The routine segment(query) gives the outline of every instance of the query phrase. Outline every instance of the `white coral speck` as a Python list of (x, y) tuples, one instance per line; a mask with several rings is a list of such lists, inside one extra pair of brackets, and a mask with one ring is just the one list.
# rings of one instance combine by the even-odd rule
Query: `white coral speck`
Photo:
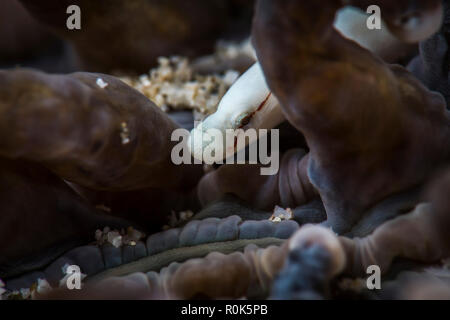
[(107, 84), (102, 78), (97, 78), (96, 83), (99, 87), (103, 89), (107, 87), (108, 86), (108, 82)]

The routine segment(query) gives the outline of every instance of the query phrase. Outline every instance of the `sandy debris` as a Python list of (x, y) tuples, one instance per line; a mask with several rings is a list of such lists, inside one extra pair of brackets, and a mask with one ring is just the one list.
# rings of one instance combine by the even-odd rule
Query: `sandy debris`
[(108, 227), (106, 227), (102, 230), (96, 230), (95, 234), (96, 244), (100, 246), (108, 243), (112, 245), (117, 248), (122, 247), (120, 246), (126, 245), (135, 246), (139, 240), (143, 239), (146, 235), (142, 232), (137, 230), (132, 227), (128, 227), (125, 231), (124, 229), (120, 230), (112, 230)]
[(159, 67), (153, 69), (147, 74), (142, 75), (136, 78), (128, 77), (120, 77), (120, 79), (137, 90), (145, 95), (164, 111), (166, 112), (172, 109), (191, 109), (206, 115), (210, 114), (215, 112), (218, 104), (223, 96), (235, 80), (239, 77), (239, 73), (233, 70), (229, 70), (223, 75), (206, 75), (194, 74), (188, 58), (174, 56), (169, 58), (165, 57), (158, 58)]
[(235, 69), (243, 72), (257, 61), (256, 53), (251, 43), (250, 38), (248, 38), (241, 42), (219, 40), (216, 45), (215, 50), (213, 54), (196, 58), (192, 63), (193, 68), (200, 73), (205, 74), (215, 73), (230, 69)]
[(128, 126), (126, 122), (122, 122), (121, 125), (121, 131), (120, 135), (122, 144), (128, 144), (130, 142), (129, 131)]
[(96, 82), (97, 86), (98, 86), (103, 89), (107, 87), (108, 86), (108, 82), (107, 84), (102, 78), (97, 78)]
[[(38, 278), (36, 282), (35, 282), (28, 288), (22, 288), (18, 290), (11, 291), (7, 291), (4, 287), (4, 283), (0, 280), (0, 300), (28, 300), (37, 299), (41, 295), (47, 293), (53, 289), (49, 283), (46, 279)], [(62, 279), (61, 278), (60, 283), (66, 283), (67, 275)], [(81, 280), (86, 276), (81, 274)]]
[(182, 223), (187, 221), (194, 216), (194, 215), (193, 211), (189, 210), (181, 211), (177, 213), (173, 209), (168, 219), (168, 224), (163, 226), (163, 230), (167, 230), (171, 228), (177, 227)]
[(0, 300), (27, 300), (31, 299), (31, 289), (29, 288), (23, 288), (19, 290), (15, 290), (11, 292), (9, 292), (3, 288), (1, 288), (0, 291)]
[(284, 220), (291, 220), (294, 218), (292, 210), (289, 208), (284, 209), (278, 206), (275, 206), (272, 216), (268, 219), (276, 223), (280, 222)]
[(31, 298), (34, 299), (39, 295), (47, 293), (53, 289), (46, 279), (43, 279), (39, 278), (35, 284), (31, 288)]
[(252, 46), (250, 38), (248, 38), (243, 41), (239, 43), (227, 41), (222, 40), (217, 43), (215, 52), (214, 57), (219, 62), (232, 60), (236, 59), (240, 56), (246, 56), (256, 61), (257, 57), (253, 46)]

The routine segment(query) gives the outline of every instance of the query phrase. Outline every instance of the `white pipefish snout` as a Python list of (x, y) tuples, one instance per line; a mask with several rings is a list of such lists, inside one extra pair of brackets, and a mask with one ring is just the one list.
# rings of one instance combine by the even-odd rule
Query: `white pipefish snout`
[[(205, 151), (212, 148), (218, 157), (226, 158), (239, 151), (247, 145), (259, 138), (260, 129), (270, 129), (275, 127), (285, 119), (282, 113), (277, 100), (270, 91), (265, 81), (260, 65), (256, 63), (236, 81), (223, 98), (220, 103), (216, 112), (208, 117), (195, 128), (191, 132), (188, 143), (192, 155), (198, 159), (202, 159)], [(242, 135), (246, 135), (245, 143), (241, 147), (237, 142)], [(234, 135), (234, 143), (229, 143), (230, 135)], [(222, 141), (214, 137), (220, 137), (219, 132), (221, 133)], [(255, 135), (248, 130), (255, 131)]]

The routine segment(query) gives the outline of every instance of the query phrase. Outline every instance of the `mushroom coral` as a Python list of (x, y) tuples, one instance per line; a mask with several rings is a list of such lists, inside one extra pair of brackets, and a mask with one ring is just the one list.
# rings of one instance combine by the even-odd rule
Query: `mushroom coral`
[[(253, 27), (253, 42), (269, 88), (279, 101), (286, 119), (296, 128), (304, 134), (309, 150), (308, 155), (299, 159), (298, 167), (306, 168), (306, 175), (321, 197), (327, 212), (327, 220), (324, 224), (340, 234), (347, 232), (356, 224), (365, 210), (389, 196), (419, 186), (435, 170), (450, 161), (450, 115), (446, 108), (446, 103), (441, 95), (430, 91), (401, 66), (387, 64), (354, 42), (344, 38), (333, 28), (334, 15), (344, 4), (340, 1), (313, 2), (305, 1), (269, 1), (261, 0), (257, 4)], [(277, 194), (276, 184), (254, 183), (245, 190), (236, 186), (242, 183), (243, 171), (247, 181), (254, 181), (253, 173), (245, 169), (241, 170), (235, 169), (222, 169), (234, 171), (234, 177), (228, 177), (225, 184), (232, 180), (233, 187), (227, 184), (226, 189), (236, 188), (238, 196), (250, 194), (254, 199), (263, 194)], [(434, 2), (436, 6), (425, 5), (425, 14), (419, 25), (422, 35), (430, 33), (429, 17), (433, 18), (442, 8)], [(397, 33), (408, 39), (412, 31), (407, 24), (402, 32), (398, 28)], [(211, 181), (221, 181), (216, 178), (208, 177)], [(209, 175), (220, 175), (217, 170)], [(382, 9), (386, 2), (380, 1)], [(302, 178), (300, 184), (307, 185)], [(298, 197), (302, 201), (308, 198)]]
[[(230, 193), (236, 194), (250, 205), (261, 209), (270, 210), (276, 205), (293, 208), (310, 201), (317, 197), (317, 193), (307, 176), (307, 163), (309, 156), (301, 149), (292, 149), (282, 155), (279, 171), (274, 175), (261, 175), (260, 170), (261, 166), (249, 164), (241, 165), (225, 165), (203, 177), (198, 186), (199, 199), (202, 204), (206, 204), (211, 202), (223, 194)], [(245, 172), (246, 182), (242, 182), (242, 172)]]
[[(162, 269), (159, 273), (153, 272), (145, 273), (135, 273), (122, 277), (111, 277), (94, 282), (86, 283), (82, 291), (75, 292), (64, 289), (57, 289), (41, 297), (45, 299), (72, 299), (113, 298), (118, 296), (122, 298), (161, 299), (220, 298), (238, 298), (253, 294), (258, 296), (264, 293), (268, 294), (270, 287), (271, 280), (283, 263), (287, 246), (278, 247), (272, 246), (265, 249), (260, 249), (255, 246), (251, 245), (242, 252), (237, 252), (226, 255), (216, 252), (209, 253), (205, 258), (189, 260), (183, 263), (173, 263)], [(141, 292), (137, 297), (134, 292)]]
[[(279, 274), (274, 283), (272, 294), (274, 298), (294, 299), (323, 298), (329, 296), (328, 287), (332, 278), (327, 276), (327, 271), (330, 267), (329, 256), (339, 257), (342, 265), (334, 275), (341, 273), (347, 276), (358, 277), (367, 275), (366, 271), (369, 266), (375, 265), (379, 267), (382, 274), (387, 274), (396, 258), (403, 258), (413, 261), (432, 264), (450, 256), (450, 238), (447, 231), (450, 226), (450, 205), (447, 195), (450, 188), (450, 174), (447, 175), (433, 186), (430, 197), (432, 203), (420, 204), (411, 212), (387, 222), (378, 227), (372, 234), (362, 238), (357, 237), (351, 238), (340, 236), (330, 235), (328, 247), (317, 246), (326, 234), (322, 227), (309, 227), (313, 232), (307, 233), (308, 229), (302, 228), (291, 238), (300, 237), (307, 238), (311, 245), (308, 250), (291, 254), (286, 261), (284, 268)], [(397, 290), (404, 294), (406, 285)], [(438, 287), (445, 287), (442, 282)], [(413, 281), (412, 285), (419, 285)]]
[[(330, 264), (329, 257), (339, 257), (343, 266), (337, 269), (342, 274), (354, 277), (365, 276), (367, 268), (372, 265), (378, 265), (382, 274), (388, 273), (391, 269), (392, 263), (399, 258), (430, 264), (437, 263), (443, 259), (450, 257), (450, 237), (448, 233), (450, 225), (450, 202), (447, 195), (450, 190), (450, 170), (434, 182), (426, 193), (426, 198), (431, 202), (418, 205), (413, 211), (384, 223), (368, 236), (351, 238), (340, 236), (330, 235), (328, 246), (319, 247), (327, 233), (320, 227), (304, 227), (295, 233), (289, 241), (296, 237), (306, 239), (310, 244), (310, 250), (297, 253), (287, 259), (283, 270), (278, 276), (274, 284), (272, 293), (274, 297), (295, 298), (320, 298), (327, 297), (326, 289), (331, 278), (326, 276), (326, 271)], [(406, 285), (420, 285), (424, 280), (422, 275), (418, 281), (406, 281), (405, 286), (400, 285), (399, 294), (405, 294)], [(440, 291), (445, 285), (434, 280), (429, 285), (437, 286)], [(314, 274), (313, 270), (323, 270)], [(311, 286), (305, 288), (305, 283)], [(447, 297), (449, 292), (447, 287), (446, 293)], [(319, 248), (326, 249), (327, 253)], [(299, 283), (300, 279), (306, 279)], [(295, 282), (300, 284), (295, 286)]]
[[(242, 145), (232, 146), (222, 149), (220, 142), (224, 143), (226, 141), (215, 141), (208, 132), (211, 129), (219, 130), (225, 138), (227, 129), (246, 129), (250, 128), (258, 130), (276, 127), (286, 120), (276, 98), (269, 90), (259, 63), (255, 63), (234, 83), (220, 102), (215, 113), (209, 116), (191, 132), (189, 146), (194, 157), (201, 160), (206, 149), (212, 149), (223, 154), (223, 158), (228, 158), (234, 153), (239, 151), (247, 144), (251, 144), (256, 138), (251, 137)], [(366, 28), (367, 17), (365, 13), (353, 7), (345, 7), (337, 13), (334, 27), (345, 37), (353, 40), (363, 47), (386, 60), (398, 61), (401, 56), (406, 56), (413, 46), (402, 42), (391, 34), (383, 24), (381, 30), (370, 30)]]
[[(137, 217), (141, 221), (163, 221), (173, 207), (172, 202), (176, 199), (182, 204), (184, 200), (190, 201), (189, 193), (195, 186), (202, 173), (201, 166), (174, 165), (171, 159), (171, 152), (175, 142), (171, 142), (171, 133), (179, 126), (144, 96), (114, 77), (102, 74), (80, 73), (65, 75), (52, 75), (25, 69), (8, 71), (0, 71), (0, 155), (5, 158), (26, 160), (44, 166), (63, 179), (68, 181), (94, 204), (109, 207), (111, 213)], [(102, 79), (106, 86), (98, 86), (98, 79)]]
[(449, 209), (444, 212), (433, 211), (431, 204), (420, 204), (410, 213), (387, 222), (375, 230), (374, 233), (364, 238), (349, 238), (341, 237), (340, 241), (345, 249), (348, 260), (346, 270), (348, 274), (359, 276), (365, 274), (368, 266), (373, 265), (378, 265), (382, 273), (389, 271), (391, 265), (395, 258), (404, 258), (424, 262), (433, 263), (450, 256), (450, 239), (447, 232), (449, 225)]
[[(330, 0), (323, 2), (284, 0), (259, 0), (253, 28), (253, 39), (258, 57), (270, 91), (280, 103), (284, 117), (305, 136), (310, 153), (295, 148), (283, 154), (280, 172), (273, 176), (259, 176), (259, 166), (224, 166), (206, 176), (199, 185), (200, 201), (206, 202), (223, 193), (234, 192), (255, 206), (269, 208), (276, 204), (294, 207), (321, 196), (328, 219), (322, 226), (305, 225), (280, 247), (257, 248), (253, 246), (227, 255), (217, 252), (181, 263), (175, 262), (157, 272), (141, 273), (89, 282), (83, 292), (54, 291), (45, 296), (60, 298), (114, 297), (135, 292), (141, 298), (220, 298), (265, 297), (271, 292), (271, 298), (326, 298), (328, 283), (339, 274), (364, 275), (367, 266), (377, 264), (385, 274), (398, 257), (431, 263), (450, 255), (448, 194), (450, 179), (448, 175), (430, 192), (430, 204), (421, 204), (411, 212), (384, 223), (367, 236), (351, 238), (335, 235), (348, 232), (361, 221), (366, 211), (391, 196), (422, 184), (438, 168), (450, 161), (450, 118), (443, 96), (430, 91), (402, 67), (388, 65), (356, 43), (342, 37), (333, 27), (334, 18), (344, 1)], [(100, 74), (78, 73), (65, 76), (45, 74), (28, 70), (0, 71), (0, 162), (4, 162), (4, 181), (32, 181), (33, 185), (47, 185), (29, 196), (33, 201), (42, 195), (43, 211), (55, 204), (47, 201), (52, 195), (62, 199), (57, 205), (81, 208), (75, 216), (96, 213), (61, 180), (70, 181), (72, 187), (92, 202), (105, 201), (115, 215), (135, 201), (138, 211), (154, 205), (161, 216), (165, 204), (170, 204), (179, 192), (187, 198), (201, 175), (200, 167), (176, 166), (170, 162), (170, 134), (178, 126), (144, 97), (115, 78)], [(386, 22), (394, 34), (406, 41), (420, 41), (435, 31), (441, 7), (439, 1), (422, 2), (401, 0), (394, 3), (381, 0), (370, 4), (379, 4), (385, 13)], [(198, 238), (208, 244), (222, 224), (216, 219), (202, 223), (194, 221), (182, 229), (150, 237), (148, 241), (168, 245), (166, 239), (172, 239), (168, 250), (180, 243), (189, 244)], [(67, 229), (77, 236), (104, 219), (93, 218)], [(32, 250), (46, 248), (63, 237), (59, 235), (38, 239)], [(11, 211), (1, 216), (9, 227), (16, 217)], [(243, 224), (253, 240), (257, 231), (251, 222)], [(31, 241), (49, 228), (40, 229), (36, 223), (38, 233), (27, 236), (26, 241)], [(20, 232), (34, 229), (22, 223), (18, 224)], [(368, 3), (354, 0), (345, 2), (362, 7)], [(189, 238), (190, 243), (178, 236), (177, 231)], [(29, 214), (29, 207), (17, 216)], [(47, 212), (52, 218), (57, 209)], [(57, 220), (66, 223), (64, 215)]]
[[(280, 245), (300, 228), (296, 222), (287, 220), (276, 223), (269, 220), (244, 220), (240, 217), (235, 215), (223, 219), (211, 218), (200, 220), (192, 220), (183, 227), (169, 229), (165, 231), (152, 234), (146, 239), (138, 240), (137, 235), (133, 236), (134, 241), (130, 241), (130, 233), (121, 237), (124, 233), (114, 232), (104, 233), (103, 241), (98, 241), (94, 244), (78, 246), (63, 253), (57, 252), (58, 257), (49, 263), (44, 268), (36, 264), (34, 269), (16, 276), (4, 278), (6, 283), (5, 288), (11, 291), (32, 287), (39, 279), (46, 279), (51, 286), (56, 286), (65, 275), (62, 270), (65, 265), (78, 265), (83, 273), (88, 277), (84, 280), (88, 283), (97, 281), (115, 276), (123, 276), (138, 272), (159, 271), (173, 262), (181, 262), (194, 258), (204, 257), (211, 252), (230, 253), (243, 250), (249, 244), (265, 247), (272, 245)], [(87, 222), (92, 220), (93, 215), (88, 217)], [(42, 217), (35, 216), (36, 219), (46, 220)], [(64, 215), (58, 222), (67, 219)], [(49, 232), (44, 227), (40, 232)], [(66, 230), (63, 223), (61, 230)], [(98, 240), (99, 231), (95, 232)], [(45, 224), (50, 225), (47, 220)], [(18, 220), (22, 217), (18, 216)]]
[[(327, 229), (319, 226), (308, 225), (304, 226), (292, 236), (284, 246), (288, 246), (289, 250), (282, 249), (283, 255), (285, 263), (281, 266), (275, 263), (275, 259), (266, 261), (273, 263), (272, 268), (265, 267), (269, 270), (276, 270), (271, 278), (275, 281), (272, 286), (272, 298), (320, 298), (328, 296), (326, 289), (330, 280), (340, 274), (355, 276), (365, 275), (368, 265), (378, 265), (383, 275), (390, 270), (392, 262), (398, 258), (403, 258), (426, 263), (435, 263), (450, 256), (450, 238), (448, 232), (450, 225), (450, 203), (447, 196), (450, 189), (450, 171), (433, 184), (428, 194), (431, 203), (419, 205), (411, 212), (384, 223), (371, 234), (362, 238), (351, 238), (335, 235)], [(268, 249), (258, 249), (262, 252)]]
[[(95, 282), (87, 283), (83, 292), (72, 293), (64, 289), (60, 289), (50, 293), (43, 298), (85, 298), (94, 296), (102, 298), (118, 295), (126, 296), (141, 288), (145, 288), (143, 293), (140, 297), (145, 299), (168, 299), (221, 298), (263, 297), (269, 294), (273, 279), (281, 269), (287, 254), (293, 250), (301, 250), (310, 245), (311, 237), (326, 250), (336, 252), (330, 258), (330, 268), (327, 268), (327, 274), (330, 278), (340, 271), (343, 266), (343, 251), (339, 248), (335, 248), (331, 232), (321, 227), (319, 233), (306, 227), (300, 236), (295, 235), (281, 246), (270, 246), (264, 249), (258, 248), (254, 245), (248, 245), (243, 252), (236, 252), (226, 255), (215, 251), (202, 258), (189, 260), (183, 263), (173, 263), (164, 268), (160, 272), (136, 273), (123, 277), (112, 277)], [(116, 288), (125, 288), (129, 290), (120, 290)], [(115, 290), (106, 290), (106, 288), (114, 288)]]
[(280, 246), (271, 246), (263, 249), (250, 245), (242, 252), (236, 252), (226, 255), (214, 251), (203, 258), (191, 259), (183, 263), (173, 263), (158, 272), (136, 273), (123, 277), (113, 277), (87, 283), (84, 292), (72, 293), (62, 289), (52, 292), (45, 298), (85, 298), (94, 296), (100, 298), (132, 295), (135, 290), (142, 292), (140, 298), (155, 299), (164, 299), (217, 298), (266, 297), (270, 292), (273, 299), (284, 298), (315, 299), (329, 297), (329, 283), (341, 274), (354, 277), (364, 275), (369, 265), (378, 265), (383, 274), (388, 273), (394, 258), (404, 258), (427, 263), (434, 263), (450, 255), (450, 239), (447, 232), (450, 224), (450, 208), (447, 195), (450, 188), (450, 174), (446, 174), (430, 191), (431, 204), (421, 204), (413, 211), (383, 224), (367, 237), (352, 239), (336, 235), (327, 228), (315, 225), (304, 225)]
[[(353, 276), (361, 276), (366, 274), (367, 267), (371, 265), (379, 265), (382, 274), (386, 274), (390, 269), (393, 262), (398, 258), (402, 258), (425, 263), (436, 263), (450, 256), (450, 236), (448, 232), (450, 225), (450, 202), (447, 195), (450, 190), (450, 171), (447, 171), (434, 181), (428, 189), (425, 196), (430, 202), (420, 204), (411, 212), (384, 223), (368, 236), (351, 238), (341, 236), (333, 238), (341, 244), (337, 245), (345, 251), (345, 266), (342, 271), (345, 274)], [(303, 227), (296, 234), (301, 234)], [(330, 253), (335, 252), (330, 249)]]

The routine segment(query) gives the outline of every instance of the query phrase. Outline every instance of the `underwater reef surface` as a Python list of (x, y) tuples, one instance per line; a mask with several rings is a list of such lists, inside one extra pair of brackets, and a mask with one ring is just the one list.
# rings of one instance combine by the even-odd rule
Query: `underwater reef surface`
[[(0, 30), (4, 24), (18, 36), (13, 41), (9, 33), (0, 31), (0, 295), (1, 299), (255, 299), (450, 299), (450, 232), (450, 116), (448, 95), (450, 64), (450, 0), (348, 1), (352, 11), (340, 0), (308, 1), (283, 0), (233, 1), (116, 1), (48, 1), (8, 0), (0, 5)], [(175, 164), (171, 158), (176, 145), (171, 134), (178, 129), (195, 130), (196, 121), (214, 128), (279, 129), (279, 169), (275, 175), (261, 175), (262, 164)], [(361, 32), (367, 16), (361, 12), (371, 4), (381, 7), (384, 33)], [(67, 5), (79, 5), (82, 13), (82, 30), (66, 29)], [(67, 290), (71, 265), (80, 267), (83, 290)], [(380, 268), (381, 290), (371, 290), (366, 284), (367, 271), (374, 266)], [(336, 20), (342, 13), (349, 20)]]

